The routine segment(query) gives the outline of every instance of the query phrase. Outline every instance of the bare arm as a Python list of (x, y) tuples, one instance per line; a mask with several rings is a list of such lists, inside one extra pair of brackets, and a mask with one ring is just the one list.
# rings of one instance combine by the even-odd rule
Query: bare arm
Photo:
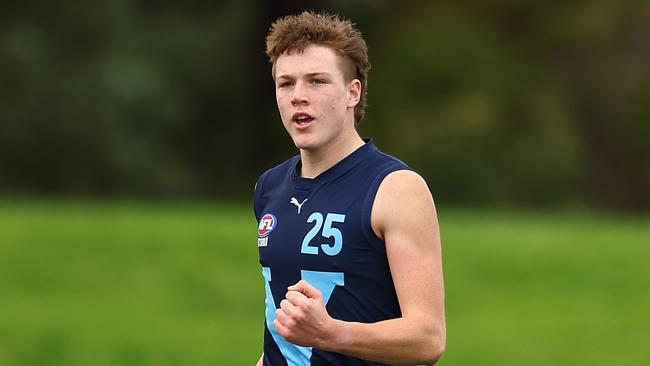
[(391, 174), (382, 182), (372, 209), (372, 226), (377, 235), (385, 240), (388, 259), (403, 317), (369, 324), (339, 321), (328, 316), (319, 291), (303, 280), (291, 287), (277, 312), (277, 319), (274, 324), (281, 335), (291, 342), (350, 355), (364, 359), (393, 364), (408, 365), (423, 363), (434, 364), (444, 351), (446, 336), (444, 314), (444, 292), (440, 241), (435, 208), (429, 190), (422, 178), (410, 171), (399, 171)]
[(264, 354), (263, 352), (256, 364), (256, 366), (263, 366), (263, 360)]

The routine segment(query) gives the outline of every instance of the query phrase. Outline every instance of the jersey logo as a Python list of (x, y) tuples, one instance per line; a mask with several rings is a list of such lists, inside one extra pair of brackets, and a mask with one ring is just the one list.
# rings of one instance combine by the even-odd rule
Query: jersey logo
[(273, 229), (277, 226), (277, 221), (276, 217), (272, 214), (265, 214), (260, 220), (258, 228), (258, 238), (266, 237), (270, 234)]
[(272, 214), (265, 214), (260, 220), (258, 228), (258, 247), (264, 247), (268, 246), (268, 236), (271, 232), (277, 225), (277, 221), (276, 217)]
[(299, 203), (297, 199), (295, 197), (291, 197), (290, 202), (290, 203), (296, 205), (298, 209), (298, 214), (300, 214), (301, 209), (302, 205), (309, 199), (305, 199), (302, 203)]

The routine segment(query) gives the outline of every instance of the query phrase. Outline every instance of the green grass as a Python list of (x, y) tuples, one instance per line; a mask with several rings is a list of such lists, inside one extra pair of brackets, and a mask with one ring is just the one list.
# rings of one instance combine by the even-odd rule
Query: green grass
[[(253, 365), (261, 350), (263, 315), (263, 285), (257, 257), (255, 223), (248, 205), (134, 204), (25, 203), (0, 201), (0, 365)], [(543, 214), (441, 209), (440, 213), (446, 278), (448, 345), (440, 365), (650, 365), (650, 354), (645, 350), (650, 322), (650, 220), (646, 218), (614, 218), (568, 214)]]
[(650, 326), (650, 296), (650, 219), (623, 219), (560, 214), (535, 215), (528, 213), (509, 214), (489, 212), (443, 212), (441, 218), (447, 291), (448, 351), (440, 365), (633, 365), (650, 364), (650, 355), (646, 348)]

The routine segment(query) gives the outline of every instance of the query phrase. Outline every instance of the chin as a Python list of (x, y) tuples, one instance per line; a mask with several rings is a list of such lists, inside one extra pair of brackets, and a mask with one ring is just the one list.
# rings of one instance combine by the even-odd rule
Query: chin
[(311, 150), (315, 148), (315, 146), (311, 144), (306, 143), (302, 143), (294, 142), (295, 147), (301, 150)]
[(308, 138), (304, 136), (299, 136), (293, 138), (294, 145), (299, 149), (304, 150), (308, 150), (313, 149), (318, 147), (318, 146), (317, 142), (312, 139)]

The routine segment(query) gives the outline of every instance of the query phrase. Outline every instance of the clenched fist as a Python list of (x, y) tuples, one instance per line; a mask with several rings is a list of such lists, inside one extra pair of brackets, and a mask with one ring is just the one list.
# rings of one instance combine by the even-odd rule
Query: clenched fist
[(308, 346), (323, 349), (328, 349), (331, 342), (335, 337), (336, 329), (336, 321), (332, 318), (328, 314), (324, 303), (322, 293), (305, 280), (300, 280), (297, 284), (289, 286), (285, 297), (280, 304), (280, 308), (276, 310), (276, 319), (273, 324), (280, 335), (288, 341), (301, 346)]

